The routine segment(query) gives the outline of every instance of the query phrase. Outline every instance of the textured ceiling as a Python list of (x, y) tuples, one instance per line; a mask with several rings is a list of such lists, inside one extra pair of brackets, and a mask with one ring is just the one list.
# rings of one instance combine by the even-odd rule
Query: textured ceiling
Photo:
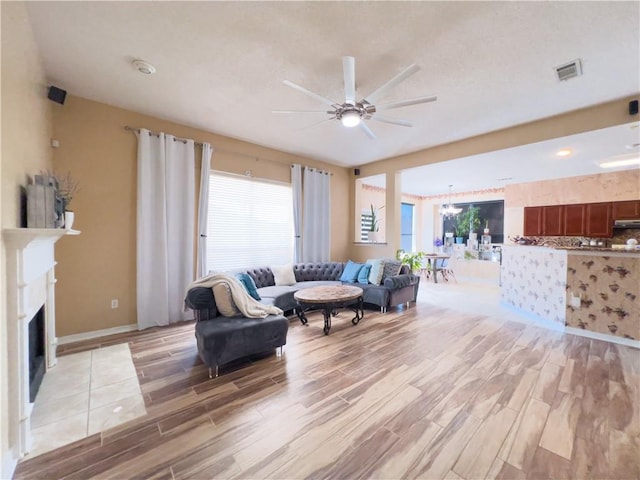
[[(342, 166), (356, 166), (638, 93), (640, 89), (640, 2), (63, 2), (27, 2), (49, 81), (75, 95)], [(416, 126), (409, 128), (368, 121), (377, 138), (371, 141), (361, 130), (344, 128), (336, 121), (323, 121), (324, 114), (273, 115), (273, 109), (322, 109), (324, 105), (281, 83), (286, 79), (330, 98), (343, 102), (341, 56), (355, 56), (357, 97), (362, 98), (413, 62), (422, 69), (389, 93), (384, 102), (435, 94), (439, 101), (390, 111), (387, 115), (412, 121)], [(581, 58), (585, 75), (566, 82), (557, 81), (553, 67)], [(157, 67), (156, 75), (143, 76), (130, 65), (134, 58), (144, 59)]]

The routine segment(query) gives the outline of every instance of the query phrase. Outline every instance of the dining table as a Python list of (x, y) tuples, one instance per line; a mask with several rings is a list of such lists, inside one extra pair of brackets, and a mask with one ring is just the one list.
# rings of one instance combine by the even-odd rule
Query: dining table
[(434, 283), (437, 283), (437, 272), (443, 269), (437, 266), (437, 260), (442, 259), (446, 259), (450, 258), (450, 255), (443, 253), (427, 253), (423, 256), (427, 261), (427, 265), (421, 269), (421, 273), (425, 276), (425, 279), (428, 279), (428, 275), (432, 273)]

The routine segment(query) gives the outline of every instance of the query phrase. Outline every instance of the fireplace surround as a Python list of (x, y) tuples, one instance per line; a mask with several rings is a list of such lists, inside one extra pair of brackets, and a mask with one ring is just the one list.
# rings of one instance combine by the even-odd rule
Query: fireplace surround
[[(31, 416), (35, 394), (31, 397), (30, 388), (30, 377), (41, 375), (56, 364), (55, 304), (55, 273), (54, 244), (64, 235), (76, 235), (81, 232), (60, 229), (15, 228), (2, 230), (6, 254), (8, 371), (9, 443), (14, 463), (30, 451), (32, 445), (31, 428)], [(38, 348), (43, 360), (43, 367), (38, 367), (29, 358), (30, 343), (29, 334), (31, 321), (41, 322), (41, 342)], [(36, 372), (29, 372), (35, 368)]]

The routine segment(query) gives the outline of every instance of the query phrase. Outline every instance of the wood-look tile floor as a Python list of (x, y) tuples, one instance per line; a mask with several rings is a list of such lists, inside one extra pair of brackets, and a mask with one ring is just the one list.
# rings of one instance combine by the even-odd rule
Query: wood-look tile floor
[[(565, 335), (522, 323), (423, 304), (382, 315), (368, 310), (359, 325), (353, 326), (347, 311), (334, 320), (330, 336), (323, 336), (321, 314), (311, 316), (308, 328), (292, 318), (285, 353), (281, 359), (272, 354), (224, 369), (220, 378), (211, 380), (197, 356), (192, 324), (116, 336), (101, 340), (102, 344), (129, 342), (147, 408), (146, 416), (18, 464), (15, 479), (161, 478), (165, 479), (262, 478), (295, 479), (299, 478), (550, 479), (638, 479), (640, 475), (640, 351), (587, 338)], [(65, 346), (67, 353), (95, 347), (94, 342)]]

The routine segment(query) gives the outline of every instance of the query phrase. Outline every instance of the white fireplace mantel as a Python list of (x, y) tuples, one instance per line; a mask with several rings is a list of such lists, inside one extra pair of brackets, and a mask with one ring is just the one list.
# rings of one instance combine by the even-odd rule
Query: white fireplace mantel
[(47, 370), (56, 365), (55, 300), (54, 245), (63, 235), (79, 235), (79, 231), (60, 229), (10, 228), (2, 231), (6, 251), (7, 313), (7, 332), (9, 383), (9, 444), (16, 461), (30, 451), (32, 442), (30, 417), (33, 407), (29, 397), (29, 342), (28, 323), (44, 305), (45, 312), (45, 362)]

